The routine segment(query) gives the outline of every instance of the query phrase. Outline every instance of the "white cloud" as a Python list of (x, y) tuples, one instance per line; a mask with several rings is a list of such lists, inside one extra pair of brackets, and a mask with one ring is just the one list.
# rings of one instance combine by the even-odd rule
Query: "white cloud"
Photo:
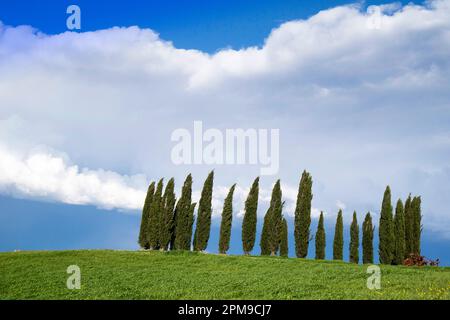
[[(136, 27), (54, 35), (45, 35), (27, 26), (11, 27), (0, 24), (0, 135), (2, 163), (8, 160), (15, 171), (3, 168), (0, 177), (3, 192), (77, 203), (85, 203), (114, 208), (138, 208), (145, 188), (144, 176), (152, 178), (175, 176), (178, 188), (188, 171), (194, 174), (194, 189), (199, 191), (210, 166), (175, 166), (170, 161), (170, 132), (181, 127), (192, 129), (193, 120), (202, 120), (205, 126), (217, 128), (280, 128), (280, 174), (288, 212), (292, 212), (297, 187), (300, 172), (305, 168), (311, 172), (314, 180), (313, 207), (335, 215), (337, 200), (344, 201), (350, 213), (355, 209), (361, 216), (367, 211), (378, 212), (385, 185), (391, 184), (395, 197), (404, 197), (410, 192), (423, 195), (425, 227), (450, 237), (450, 223), (443, 198), (434, 196), (450, 189), (450, 183), (435, 173), (448, 173), (450, 102), (450, 0), (436, 0), (420, 5), (389, 5), (380, 7), (379, 27), (373, 29), (374, 10), (367, 14), (357, 6), (344, 6), (322, 11), (308, 19), (287, 22), (271, 31), (262, 47), (222, 50), (214, 54), (176, 48), (153, 31)], [(216, 189), (215, 207), (220, 214), (221, 200), (231, 184), (238, 182), (237, 203), (243, 203), (247, 189), (260, 169), (254, 166), (221, 166), (216, 168), (216, 184), (225, 187)], [(261, 179), (261, 201), (266, 204), (270, 198), (270, 189), (276, 177)], [(56, 153), (32, 152), (37, 144), (65, 152), (71, 160)], [(83, 170), (78, 168), (107, 168), (103, 170)]]
[(38, 150), (25, 155), (16, 154), (0, 145), (0, 189), (8, 193), (17, 194), (21, 196), (43, 198), (70, 204), (79, 204), (94, 205), (104, 208), (111, 209), (115, 208), (129, 210), (141, 208), (145, 194), (145, 178), (141, 176), (125, 176), (110, 171), (82, 169), (75, 165), (71, 165), (64, 157), (55, 155), (48, 151)]

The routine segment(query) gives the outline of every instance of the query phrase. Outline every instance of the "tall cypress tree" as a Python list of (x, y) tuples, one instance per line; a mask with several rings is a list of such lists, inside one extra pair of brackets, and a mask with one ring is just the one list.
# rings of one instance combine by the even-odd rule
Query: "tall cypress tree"
[(363, 225), (363, 263), (366, 264), (372, 264), (373, 262), (373, 242), (374, 228), (372, 223), (372, 219), (370, 214), (369, 211), (366, 215)]
[(282, 209), (283, 205), (282, 200), (282, 195), (280, 183), (278, 179), (273, 188), (272, 193), (270, 205), (265, 217), (264, 220), (263, 230), (261, 240), (261, 254), (265, 254), (276, 255), (279, 248), (281, 228), (282, 216)]
[(173, 227), (174, 223), (174, 208), (176, 200), (174, 190), (174, 178), (171, 178), (168, 183), (165, 190), (162, 201), (161, 211), (162, 215), (161, 217), (160, 232), (160, 249), (164, 250), (168, 250), (170, 242), (172, 238)]
[(224, 205), (222, 213), (222, 217), (220, 229), (219, 253), (225, 254), (229, 248), (231, 234), (231, 230), (233, 213), (233, 194), (235, 189), (236, 183), (230, 189), (224, 201)]
[(162, 193), (163, 187), (163, 179), (160, 179), (157, 185), (157, 187), (150, 207), (149, 214), (148, 241), (150, 250), (154, 250), (159, 249), (160, 245), (161, 215)]
[(359, 226), (357, 220), (356, 212), (353, 213), (353, 218), (352, 223), (350, 229), (350, 244), (349, 248), (350, 254), (349, 259), (350, 257), (350, 262), (358, 264), (359, 262)]
[(422, 218), (421, 213), (421, 197), (418, 196), (413, 198), (411, 203), (413, 232), (412, 252), (419, 255), (421, 254), (421, 234), (422, 230), (421, 219)]
[(269, 224), (268, 241), (271, 256), (278, 254), (281, 236), (282, 219), (283, 219), (282, 211), (284, 204), (282, 201), (282, 193), (280, 184), (280, 180), (278, 180), (274, 187), (274, 191), (272, 196), (273, 198), (273, 204), (271, 204), (272, 209), (271, 210), (270, 220), (271, 220)]
[(393, 220), (393, 209), (391, 203), (391, 191), (389, 186), (387, 186), (384, 194), (380, 216), (379, 229), (379, 253), (380, 263), (385, 264), (390, 264), (393, 262), (395, 247), (394, 225)]
[(180, 250), (190, 250), (192, 230), (193, 216), (193, 211), (191, 207), (192, 187), (192, 177), (190, 173), (185, 180), (182, 189), (181, 196), (178, 201), (176, 205), (175, 214), (175, 228), (174, 233), (175, 235), (173, 243), (173, 249)]
[(253, 249), (255, 241), (256, 236), (257, 216), (257, 212), (259, 189), (259, 176), (254, 181), (251, 188), (247, 198), (245, 202), (245, 211), (242, 224), (242, 238), (243, 248), (244, 254), (248, 255)]
[(295, 212), (295, 228), (294, 232), (295, 236), (296, 253), (297, 257), (302, 258), (307, 257), (310, 238), (311, 211), (312, 191), (312, 179), (311, 175), (307, 171), (303, 171), (301, 179), (299, 185), (296, 207)]
[(411, 253), (413, 253), (413, 241), (414, 237), (413, 232), (413, 222), (411, 206), (411, 195), (410, 193), (405, 203), (404, 209), (405, 227), (405, 254), (404, 259), (408, 258)]
[(288, 257), (288, 227), (287, 222), (285, 218), (283, 218), (282, 221), (281, 235), (280, 248), (280, 256), (284, 257)]
[(315, 259), (319, 259), (324, 260), (325, 258), (325, 252), (326, 240), (324, 224), (323, 212), (321, 212), (320, 215), (317, 229), (315, 237)]
[(405, 255), (405, 228), (404, 209), (402, 200), (398, 199), (396, 207), (395, 217), (394, 218), (395, 240), (394, 262), (394, 264), (401, 265), (403, 262)]
[(155, 190), (155, 182), (152, 182), (149, 186), (147, 192), (142, 212), (140, 231), (139, 235), (138, 242), (141, 248), (146, 249), (150, 248), (149, 247), (148, 239), (149, 211), (153, 198)]
[(343, 216), (341, 208), (338, 213), (335, 228), (334, 240), (333, 245), (333, 259), (336, 260), (343, 260), (343, 246), (344, 242), (343, 237)]
[(194, 238), (194, 251), (202, 251), (206, 249), (208, 242), (210, 234), (211, 217), (212, 209), (212, 195), (213, 187), (214, 171), (211, 171), (205, 181), (202, 191), (198, 209), (197, 218), (197, 223)]

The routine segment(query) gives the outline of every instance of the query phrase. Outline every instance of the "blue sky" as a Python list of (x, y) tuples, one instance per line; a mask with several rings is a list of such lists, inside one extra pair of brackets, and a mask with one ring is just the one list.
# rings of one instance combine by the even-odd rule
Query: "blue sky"
[[(193, 120), (202, 120), (209, 128), (280, 128), (280, 170), (278, 175), (261, 178), (266, 196), (276, 178), (282, 178), (284, 195), (291, 205), (301, 171), (305, 168), (312, 172), (314, 183), (313, 212), (325, 211), (331, 240), (336, 211), (342, 207), (348, 225), (353, 210), (357, 210), (360, 221), (368, 210), (377, 218), (385, 185), (391, 185), (394, 202), (410, 193), (422, 195), (424, 206), (424, 234), (423, 253), (449, 265), (450, 216), (447, 210), (450, 187), (450, 108), (450, 71), (447, 10), (450, 1), (436, 1), (429, 5), (402, 7), (411, 1), (382, 7), (382, 23), (378, 31), (365, 28), (367, 6), (391, 3), (382, 1), (360, 1), (358, 9), (341, 6), (356, 2), (342, 1), (31, 1), (1, 1), (0, 6), (0, 168), (0, 250), (90, 248), (135, 249), (142, 195), (149, 180), (175, 176), (178, 188), (188, 172), (194, 173), (194, 189), (198, 192), (206, 175), (214, 166), (175, 166), (170, 160), (170, 133), (179, 127), (192, 129)], [(216, 169), (217, 205), (209, 251), (216, 251), (220, 204), (228, 186), (237, 181), (236, 212), (240, 209), (248, 187), (260, 170), (252, 166), (221, 166)], [(66, 33), (66, 6), (76, 3), (81, 7), (82, 28), (78, 35)], [(230, 252), (240, 253), (239, 218), (237, 214)], [(131, 28), (105, 30), (117, 26)], [(262, 200), (261, 215), (267, 202)]]
[[(209, 1), (205, 0), (193, 1), (165, 1), (161, 0), (143, 1), (138, 0), (122, 1), (99, 0), (95, 1), (75, 1), (63, 0), (58, 2), (46, 0), (32, 0), (28, 1), (3, 1), (0, 5), (1, 20), (5, 23), (11, 25), (31, 25), (46, 33), (54, 34), (66, 31), (65, 22), (67, 16), (65, 12), (67, 7), (72, 4), (77, 4), (82, 8), (83, 20), (82, 31), (93, 31), (118, 26), (131, 26), (136, 25), (142, 28), (150, 28), (160, 33), (161, 38), (172, 41), (177, 48), (198, 49), (208, 52), (214, 52), (219, 49), (229, 47), (238, 49), (244, 47), (262, 45), (264, 40), (272, 29), (289, 20), (304, 19), (322, 10), (345, 4), (359, 3), (364, 7), (375, 4), (392, 3), (388, 1), (333, 1), (319, 0), (315, 1), (295, 0), (278, 1), (268, 0), (251, 0), (247, 1), (229, 0)], [(419, 3), (422, 1), (396, 1), (400, 3)]]

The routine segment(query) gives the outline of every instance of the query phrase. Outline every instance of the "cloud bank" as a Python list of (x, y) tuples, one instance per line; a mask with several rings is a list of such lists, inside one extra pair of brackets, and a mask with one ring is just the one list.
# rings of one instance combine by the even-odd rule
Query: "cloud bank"
[[(368, 210), (378, 214), (384, 187), (389, 183), (394, 192), (394, 201), (399, 197), (405, 198), (409, 192), (423, 196), (424, 227), (450, 238), (450, 221), (448, 212), (450, 137), (450, 0), (435, 0), (419, 5), (388, 5), (371, 8), (369, 13), (356, 6), (342, 6), (320, 12), (306, 20), (289, 21), (272, 30), (262, 47), (221, 50), (213, 54), (177, 48), (160, 38), (155, 31), (134, 27), (52, 35), (43, 34), (29, 26), (10, 27), (0, 23), (0, 91), (1, 191), (5, 193), (120, 209), (136, 209), (142, 201), (146, 180), (175, 176), (179, 187), (188, 171), (193, 173), (195, 190), (200, 190), (203, 177), (213, 168), (209, 166), (176, 166), (170, 162), (171, 132), (178, 128), (192, 128), (193, 120), (202, 120), (205, 126), (222, 130), (229, 128), (280, 128), (280, 175), (262, 180), (263, 189), (268, 190), (279, 176), (286, 185), (284, 194), (290, 199), (295, 191), (301, 172), (305, 167), (313, 174), (314, 207), (332, 213), (345, 203), (347, 218), (355, 209), (361, 217)], [(216, 168), (217, 185), (228, 186), (235, 182), (244, 189), (260, 171), (255, 166), (223, 166)], [(37, 146), (46, 146), (47, 150), (58, 150), (69, 156), (71, 160), (52, 153), (33, 152)], [(97, 170), (79, 168), (105, 168)]]
[(22, 196), (48, 199), (70, 204), (82, 204), (95, 205), (102, 208), (111, 209), (115, 208), (129, 210), (135, 210), (142, 207), (142, 202), (145, 197), (145, 191), (146, 179), (141, 175), (130, 176), (123, 175), (110, 171), (81, 169), (76, 165), (72, 165), (63, 157), (54, 155), (50, 152), (40, 151), (34, 151), (27, 155), (16, 154), (0, 146), (0, 190)]

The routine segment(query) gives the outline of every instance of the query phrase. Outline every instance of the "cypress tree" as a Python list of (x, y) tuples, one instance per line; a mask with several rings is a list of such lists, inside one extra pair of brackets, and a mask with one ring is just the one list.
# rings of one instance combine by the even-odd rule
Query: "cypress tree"
[(413, 232), (413, 238), (412, 247), (413, 253), (420, 255), (421, 253), (421, 233), (422, 229), (421, 220), (422, 216), (421, 215), (421, 197), (414, 197), (412, 200), (411, 204)]
[(353, 218), (352, 223), (350, 229), (350, 244), (349, 248), (350, 254), (349, 259), (350, 257), (350, 262), (358, 264), (359, 262), (359, 226), (357, 220), (356, 212), (353, 213)]
[(172, 177), (167, 184), (163, 197), (161, 213), (162, 212), (161, 220), (160, 241), (160, 249), (164, 250), (168, 250), (170, 242), (172, 238), (173, 227), (174, 223), (174, 208), (176, 200), (174, 190), (174, 180)]
[(270, 216), (270, 222), (268, 226), (269, 227), (268, 238), (268, 242), (270, 253), (272, 256), (276, 255), (279, 249), (280, 242), (281, 236), (281, 227), (283, 217), (282, 214), (282, 209), (284, 204), (282, 201), (282, 195), (280, 183), (280, 180), (278, 180), (274, 187), (273, 198), (272, 197), (273, 202)]
[(401, 265), (403, 262), (405, 255), (405, 227), (404, 210), (403, 203), (400, 198), (397, 202), (395, 215), (394, 218), (395, 240), (394, 264)]
[(261, 240), (261, 254), (265, 254), (270, 253), (270, 255), (274, 255), (278, 252), (280, 241), (281, 226), (282, 218), (282, 209), (283, 205), (282, 200), (282, 195), (280, 183), (278, 179), (273, 188), (272, 193), (270, 206), (265, 216), (264, 221), (263, 230)]
[(202, 191), (198, 209), (197, 218), (197, 223), (194, 238), (194, 251), (202, 251), (206, 249), (208, 242), (210, 234), (211, 217), (212, 209), (212, 195), (213, 187), (214, 171), (211, 171), (205, 181)]
[(379, 253), (380, 263), (385, 264), (390, 264), (393, 262), (395, 247), (394, 225), (393, 220), (393, 211), (391, 203), (391, 191), (389, 186), (387, 186), (384, 194), (380, 216), (379, 229)]
[(233, 213), (233, 194), (235, 189), (236, 183), (230, 189), (224, 201), (224, 205), (222, 213), (222, 217), (220, 229), (219, 253), (225, 254), (229, 248), (231, 234), (231, 230)]
[(405, 227), (405, 254), (404, 259), (408, 258), (411, 253), (413, 253), (413, 237), (414, 239), (413, 232), (413, 223), (411, 205), (411, 195), (410, 193), (405, 203), (404, 209)]
[(296, 207), (295, 212), (295, 228), (294, 232), (295, 236), (296, 252), (297, 257), (302, 258), (307, 257), (310, 238), (311, 211), (312, 191), (312, 179), (311, 175), (307, 171), (303, 171), (301, 179), (299, 185)]
[(366, 215), (363, 225), (363, 263), (366, 264), (372, 264), (373, 262), (373, 242), (374, 228), (372, 223), (372, 219), (370, 214), (369, 211)]
[(247, 198), (245, 202), (245, 211), (242, 224), (242, 238), (243, 248), (244, 254), (248, 255), (253, 249), (255, 241), (256, 236), (257, 216), (257, 212), (259, 189), (259, 176), (254, 181), (251, 188)]
[(155, 188), (155, 182), (152, 182), (149, 186), (147, 192), (142, 212), (141, 222), (140, 227), (140, 231), (139, 235), (138, 242), (141, 248), (145, 249), (149, 249), (148, 237), (149, 211), (153, 199)]
[(317, 229), (315, 239), (315, 259), (319, 259), (324, 260), (325, 258), (325, 252), (326, 240), (324, 224), (323, 212), (321, 212), (320, 215)]
[(163, 189), (163, 179), (159, 180), (150, 208), (149, 213), (148, 240), (150, 249), (153, 250), (159, 249), (160, 244), (161, 218), (162, 191)]
[(336, 260), (343, 260), (343, 242), (344, 244), (343, 235), (343, 219), (342, 210), (340, 209), (338, 213), (335, 228), (334, 240), (333, 245), (333, 259)]
[(185, 180), (182, 189), (181, 196), (178, 201), (176, 205), (175, 214), (175, 228), (174, 233), (175, 235), (173, 243), (173, 249), (180, 250), (190, 250), (191, 237), (192, 233), (193, 211), (191, 207), (192, 185), (192, 177), (190, 173)]
[(280, 248), (280, 256), (284, 257), (288, 257), (288, 229), (287, 222), (285, 218), (283, 218), (282, 221), (281, 235)]

